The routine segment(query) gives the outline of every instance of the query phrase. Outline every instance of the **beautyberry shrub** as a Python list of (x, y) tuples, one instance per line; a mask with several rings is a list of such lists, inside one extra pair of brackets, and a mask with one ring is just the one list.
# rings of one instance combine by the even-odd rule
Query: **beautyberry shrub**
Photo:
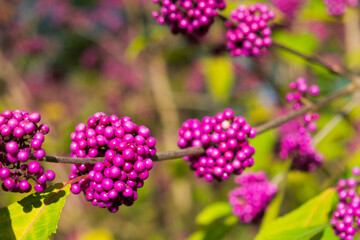
[(190, 119), (184, 122), (178, 132), (179, 136), (178, 143), (179, 148), (198, 147), (202, 147), (206, 150), (204, 154), (184, 157), (184, 160), (190, 162), (190, 168), (195, 171), (196, 177), (204, 177), (206, 181), (211, 181), (215, 180), (220, 181), (228, 179), (231, 174), (241, 174), (245, 168), (252, 166), (254, 164), (254, 160), (252, 156), (255, 152), (254, 148), (250, 146), (247, 139), (256, 137), (256, 129), (246, 122), (245, 118), (240, 116), (234, 116), (233, 109), (226, 109), (224, 112), (218, 113), (213, 117), (206, 116), (201, 121), (197, 119)]
[(28, 179), (34, 179), (35, 181), (34, 189), (38, 192), (43, 192), (47, 186), (46, 182), (54, 180), (56, 174), (51, 170), (44, 172), (44, 168), (36, 161), (31, 161), (27, 164), (25, 163), (32, 159), (42, 159), (46, 154), (42, 146), (45, 139), (44, 135), (48, 134), (50, 128), (45, 124), (39, 124), (41, 117), (40, 113), (34, 112), (29, 114), (26, 110), (5, 110), (0, 116), (0, 140), (2, 150), (0, 154), (0, 177), (2, 181), (2, 187), (4, 191), (24, 193), (31, 191), (32, 187)]
[(256, 173), (247, 173), (242, 175), (235, 178), (235, 184), (241, 185), (229, 192), (229, 201), (233, 209), (233, 214), (239, 217), (239, 221), (244, 223), (255, 222), (260, 220), (267, 206), (279, 189), (268, 181), (264, 172), (258, 172)]
[(275, 17), (275, 13), (269, 9), (269, 8), (266, 4), (258, 3), (249, 6), (241, 5), (236, 9), (231, 12), (231, 19), (225, 23), (228, 29), (226, 34), (227, 40), (227, 46), (232, 56), (256, 56), (267, 52), (267, 48), (271, 46), (272, 42), (271, 35), (272, 32), (267, 23)]
[(360, 197), (357, 191), (359, 186), (359, 182), (360, 168), (355, 166), (352, 170), (352, 176), (346, 179), (340, 179), (337, 184), (337, 193), (339, 200), (336, 209), (333, 213), (332, 219), (330, 221), (335, 233), (340, 239), (349, 240), (354, 239), (355, 234), (360, 231)]
[(197, 39), (205, 35), (214, 21), (214, 19), (218, 14), (218, 10), (224, 9), (226, 5), (224, 0), (153, 0), (153, 2), (160, 5), (160, 11), (153, 11), (152, 16), (161, 24), (165, 24), (169, 26), (174, 34), (180, 33), (195, 39)]
[(75, 131), (71, 135), (72, 142), (70, 146), (72, 157), (87, 158), (104, 157), (104, 161), (94, 164), (72, 164), (69, 179), (88, 174), (89, 177), (71, 185), (71, 192), (75, 194), (84, 193), (86, 200), (91, 202), (95, 206), (108, 209), (112, 213), (117, 212), (120, 205), (131, 206), (137, 198), (137, 189), (143, 186), (145, 181), (148, 177), (153, 165), (151, 158), (156, 154), (155, 146), (156, 142), (154, 138), (150, 136), (150, 132), (147, 127), (133, 123), (130, 117), (126, 117), (119, 118), (114, 115), (108, 116), (103, 113), (95, 113), (92, 117), (88, 119), (87, 124), (81, 123), (77, 125)]

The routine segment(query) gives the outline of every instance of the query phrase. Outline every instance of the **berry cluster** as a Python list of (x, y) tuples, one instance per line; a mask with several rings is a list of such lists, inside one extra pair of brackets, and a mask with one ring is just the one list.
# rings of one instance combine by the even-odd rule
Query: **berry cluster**
[(44, 172), (43, 167), (36, 161), (31, 161), (27, 164), (23, 164), (30, 159), (32, 152), (35, 159), (42, 159), (45, 155), (45, 150), (41, 148), (45, 138), (44, 137), (49, 131), (49, 127), (45, 124), (39, 124), (41, 117), (39, 113), (35, 112), (30, 114), (24, 110), (5, 110), (0, 116), (0, 141), (2, 150), (0, 154), (0, 177), (3, 182), (2, 185), (3, 190), (7, 191), (25, 193), (30, 191), (32, 187), (28, 180), (33, 178), (36, 182), (34, 186), (35, 191), (42, 192), (46, 189), (47, 183), (45, 182), (54, 180), (56, 174), (51, 170)]
[[(307, 113), (303, 115), (302, 120), (295, 119), (284, 124), (279, 128), (280, 141), (278, 149), (280, 158), (285, 159), (291, 156), (293, 157), (292, 168), (304, 171), (313, 171), (321, 164), (323, 159), (321, 154), (319, 154), (313, 146), (312, 142), (311, 133), (317, 130), (317, 126), (314, 121), (319, 119), (319, 113)], [(286, 95), (286, 101), (293, 104), (293, 109), (300, 109), (304, 104), (304, 97), (310, 95), (314, 96), (318, 95), (320, 91), (318, 85), (313, 85), (309, 86), (304, 78), (299, 78), (295, 81), (290, 83), (289, 88), (293, 91)]]
[(264, 172), (259, 172), (255, 173), (249, 173), (239, 176), (235, 178), (235, 183), (240, 185), (240, 186), (229, 192), (229, 201), (233, 208), (233, 214), (239, 217), (240, 222), (248, 223), (253, 222), (260, 220), (267, 206), (275, 194), (277, 193), (278, 189), (277, 187), (273, 185), (268, 181)]
[(341, 15), (347, 10), (347, 6), (356, 7), (358, 4), (358, 0), (324, 0), (324, 1), (326, 5), (328, 14), (336, 16)]
[(304, 4), (305, 0), (273, 0), (272, 2), (275, 7), (277, 8), (286, 15), (289, 19), (293, 19), (295, 15), (301, 6)]
[(123, 204), (130, 207), (137, 198), (137, 189), (142, 187), (152, 168), (153, 162), (150, 158), (156, 154), (155, 144), (156, 142), (154, 138), (150, 136), (150, 132), (147, 127), (133, 123), (130, 117), (123, 117), (120, 119), (114, 115), (108, 116), (103, 113), (95, 113), (92, 117), (88, 119), (87, 124), (81, 123), (77, 125), (75, 131), (71, 135), (72, 142), (70, 146), (72, 157), (86, 158), (105, 157), (104, 162), (99, 162), (94, 165), (90, 164), (72, 164), (69, 179), (88, 174), (88, 178), (81, 180), (77, 183), (72, 184), (71, 188), (71, 192), (75, 194), (84, 193), (86, 200), (91, 202), (95, 206), (106, 208), (111, 212), (116, 212), (119, 206)]
[(288, 93), (286, 96), (286, 101), (289, 103), (293, 103), (293, 109), (296, 110), (301, 108), (304, 104), (303, 99), (309, 96), (315, 96), (319, 95), (320, 91), (320, 88), (316, 85), (310, 85), (309, 87), (305, 78), (299, 78), (295, 81), (289, 84), (289, 88), (292, 92)]
[(219, 181), (228, 179), (231, 173), (241, 174), (246, 167), (250, 167), (254, 164), (254, 160), (252, 156), (256, 150), (248, 143), (247, 138), (254, 138), (256, 135), (256, 129), (251, 127), (246, 121), (244, 117), (239, 116), (235, 117), (232, 109), (227, 109), (222, 113), (218, 113), (213, 117), (206, 116), (200, 121), (197, 119), (190, 119), (184, 122), (178, 132), (179, 136), (178, 143), (179, 148), (198, 147), (202, 147), (206, 150), (204, 154), (184, 157), (184, 160), (190, 162), (190, 168), (195, 171), (196, 176), (200, 177), (204, 177), (207, 181), (211, 181), (215, 179)]
[(340, 200), (335, 211), (334, 210), (333, 216), (330, 222), (334, 230), (335, 235), (339, 236), (340, 239), (346, 240), (350, 240), (354, 239), (355, 234), (360, 231), (360, 197), (357, 190), (360, 184), (359, 180), (360, 170), (359, 166), (352, 169), (352, 176), (347, 179), (339, 179), (337, 186), (337, 193)]
[(152, 15), (160, 24), (166, 24), (170, 26), (171, 30), (174, 34), (179, 33), (192, 37), (196, 39), (205, 35), (214, 21), (214, 19), (218, 14), (218, 10), (224, 9), (226, 5), (224, 0), (153, 0), (153, 2), (158, 4), (161, 6), (160, 11), (154, 11)]
[(272, 42), (271, 35), (272, 31), (268, 25), (268, 21), (272, 20), (275, 16), (274, 12), (270, 10), (266, 4), (259, 3), (247, 6), (241, 5), (236, 9), (231, 12), (231, 21), (226, 21), (226, 26), (228, 30), (226, 35), (227, 39), (227, 46), (232, 56), (256, 56), (261, 54), (267, 52), (267, 48), (271, 46)]

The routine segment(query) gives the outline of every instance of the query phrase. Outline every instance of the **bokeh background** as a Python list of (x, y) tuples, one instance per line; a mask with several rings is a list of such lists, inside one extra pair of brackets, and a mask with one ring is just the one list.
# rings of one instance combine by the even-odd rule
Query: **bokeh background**
[[(236, 114), (244, 116), (254, 126), (278, 116), (286, 105), (284, 99), (288, 83), (301, 76), (321, 86), (323, 96), (349, 83), (347, 79), (329, 73), (320, 67), (308, 64), (300, 58), (272, 47), (266, 55), (256, 58), (231, 58), (224, 48), (225, 32), (222, 21), (216, 21), (209, 33), (200, 44), (178, 35), (172, 35), (167, 27), (158, 25), (150, 13), (158, 7), (149, 0), (0, 0), (0, 109), (24, 109), (41, 112), (42, 121), (51, 127), (50, 134), (46, 137), (45, 146), (48, 155), (69, 155), (70, 135), (77, 123), (86, 121), (94, 113), (99, 111), (120, 116), (129, 116), (137, 123), (148, 126), (157, 140), (157, 151), (176, 150), (177, 130), (186, 119), (211, 116), (227, 107), (233, 108)], [(217, 214), (219, 202), (228, 202), (228, 191), (235, 187), (233, 179), (220, 183), (208, 183), (202, 179), (197, 179), (184, 161), (176, 159), (156, 163), (144, 187), (139, 190), (139, 198), (132, 207), (121, 207), (118, 213), (110, 214), (107, 210), (93, 207), (80, 196), (70, 195), (65, 204), (54, 240), (97, 239), (149, 239), (153, 240), (172, 239), (253, 239), (259, 226), (255, 224), (229, 224), (234, 218)], [(359, 9), (349, 9), (343, 17), (328, 17), (323, 0), (307, 0), (291, 22), (272, 6), (277, 13), (273, 35), (275, 40), (306, 54), (316, 54), (329, 64), (335, 64), (355, 70), (360, 69), (360, 32)], [(350, 113), (321, 140), (317, 147), (326, 159), (324, 165), (312, 174), (292, 170), (288, 176), (285, 197), (280, 212), (284, 213), (295, 208), (327, 187), (333, 185), (349, 166), (355, 165), (360, 161), (359, 140), (359, 107), (353, 107)], [(256, 147), (255, 164), (250, 171), (265, 170), (270, 179), (279, 177), (287, 165), (274, 154), (277, 137), (276, 129), (255, 137), (250, 143)], [(347, 97), (338, 100), (321, 110), (320, 128), (328, 123), (351, 98)], [(45, 167), (55, 169), (57, 176), (56, 181), (65, 181), (70, 171), (69, 165), (49, 164)], [(24, 196), (1, 192), (0, 197), (0, 206), (6, 206)], [(241, 3), (248, 3), (253, 1), (228, 0), (224, 16)]]

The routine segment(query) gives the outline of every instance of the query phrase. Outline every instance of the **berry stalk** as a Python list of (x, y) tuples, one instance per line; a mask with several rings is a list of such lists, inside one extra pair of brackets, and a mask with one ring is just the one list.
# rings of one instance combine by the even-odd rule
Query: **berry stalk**
[[(301, 109), (293, 111), (287, 114), (274, 119), (259, 125), (256, 128), (258, 134), (262, 133), (266, 131), (277, 127), (285, 123), (310, 111), (314, 111), (326, 105), (336, 99), (340, 97), (345, 96), (356, 91), (359, 87), (359, 83), (353, 82), (343, 88), (336, 91), (322, 98), (318, 101), (302, 107)], [(182, 149), (171, 151), (166, 151), (157, 153), (156, 155), (151, 158), (155, 161), (160, 161), (181, 158), (181, 157), (202, 154), (206, 151), (201, 147), (194, 147), (190, 148)], [(40, 159), (36, 159), (31, 154), (30, 159), (41, 161), (57, 163), (76, 164), (94, 164), (103, 161), (104, 159), (103, 157), (91, 158), (77, 158), (58, 156), (46, 156)]]

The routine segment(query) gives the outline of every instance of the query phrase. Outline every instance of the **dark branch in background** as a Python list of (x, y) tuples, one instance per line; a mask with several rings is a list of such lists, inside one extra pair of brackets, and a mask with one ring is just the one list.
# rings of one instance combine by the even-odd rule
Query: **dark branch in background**
[[(348, 69), (342, 68), (341, 66), (337, 65), (331, 65), (326, 63), (318, 57), (317, 56), (307, 55), (297, 51), (280, 43), (273, 41), (271, 46), (284, 50), (300, 57), (307, 61), (307, 62), (316, 64), (323, 67), (329, 71), (330, 72), (337, 75), (342, 75), (348, 77), (348, 75), (357, 75), (359, 74), (355, 73)], [(221, 14), (217, 15), (221, 21), (230, 23), (235, 27), (237, 24), (225, 16)], [(274, 26), (270, 27), (273, 28)]]
[(331, 65), (326, 63), (316, 56), (308, 55), (301, 53), (282, 44), (273, 41), (272, 46), (286, 51), (298, 56), (302, 58), (310, 63), (313, 63), (323, 67), (324, 68), (328, 70), (328, 71), (337, 75), (342, 75), (347, 76), (348, 74), (357, 75), (349, 70), (343, 68), (338, 65)]
[[(359, 86), (358, 82), (352, 82), (347, 86), (328, 95), (322, 98), (318, 101), (305, 106), (298, 110), (294, 111), (270, 121), (264, 123), (256, 127), (258, 134), (260, 134), (266, 131), (277, 127), (285, 123), (310, 111), (314, 111), (338, 98), (349, 94), (358, 90)], [(158, 161), (174, 159), (180, 158), (186, 156), (196, 155), (205, 153), (205, 150), (201, 147), (197, 147), (193, 148), (190, 148), (171, 151), (160, 152), (152, 158), (154, 161)], [(56, 156), (47, 156), (42, 159), (38, 160), (39, 161), (51, 162), (56, 163), (61, 163), (90, 164), (94, 164), (105, 159), (101, 157), (97, 158), (76, 158)], [(31, 156), (31, 159), (36, 160), (33, 156)]]

